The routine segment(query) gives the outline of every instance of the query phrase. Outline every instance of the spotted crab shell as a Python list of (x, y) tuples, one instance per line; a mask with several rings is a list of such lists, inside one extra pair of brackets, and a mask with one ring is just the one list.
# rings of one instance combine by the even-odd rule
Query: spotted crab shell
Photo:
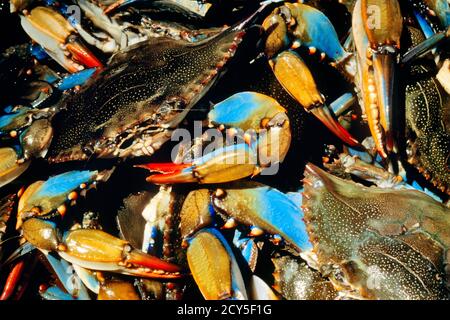
[(448, 284), (450, 269), (448, 263), (450, 257), (448, 249), (450, 242), (450, 209), (421, 192), (413, 190), (397, 190), (366, 187), (331, 175), (309, 163), (305, 171), (305, 194), (303, 201), (308, 234), (321, 270), (328, 270), (330, 277), (351, 295), (362, 298), (381, 299), (444, 299), (449, 297)]

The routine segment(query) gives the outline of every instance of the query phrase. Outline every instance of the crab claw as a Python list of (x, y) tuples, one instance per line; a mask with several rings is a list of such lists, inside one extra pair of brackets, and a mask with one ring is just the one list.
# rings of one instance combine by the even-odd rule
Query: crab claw
[(286, 110), (274, 99), (266, 95), (255, 92), (240, 92), (215, 105), (212, 110), (208, 113), (208, 119), (211, 126), (223, 126), (229, 128), (238, 128), (244, 131), (244, 140), (248, 140), (245, 135), (251, 136), (252, 132), (256, 132), (259, 135), (255, 142), (260, 158), (266, 157), (265, 161), (272, 163), (283, 161), (289, 149), (291, 139), (291, 135), (289, 119), (286, 114)]
[(238, 264), (230, 247), (220, 232), (215, 229), (208, 228), (202, 230), (195, 234), (189, 242), (189, 246), (187, 250), (187, 258), (190, 270), (204, 298), (208, 300), (229, 299), (247, 300), (247, 295), (243, 279)]
[(18, 177), (27, 169), (31, 162), (29, 161), (22, 163), (18, 163), (18, 156), (16, 152), (13, 148), (6, 147), (4, 148), (0, 148), (0, 187), (6, 185)]
[(384, 130), (386, 141), (386, 146), (389, 153), (394, 150), (393, 126), (393, 102), (394, 92), (393, 88), (394, 82), (394, 58), (392, 54), (388, 52), (379, 54), (374, 52), (373, 56), (373, 66), (375, 82), (379, 99), (380, 118), (380, 122)]
[(68, 172), (52, 177), (46, 181), (38, 181), (32, 184), (27, 188), (19, 199), (17, 221), (16, 228), (20, 228), (24, 220), (31, 216), (43, 216), (54, 213), (56, 210), (59, 214), (64, 215), (66, 211), (66, 202), (70, 202), (75, 201), (81, 191), (95, 184), (99, 181), (103, 181), (107, 180), (112, 172), (112, 169), (100, 172), (96, 171), (74, 171)]
[(68, 71), (73, 73), (82, 70), (84, 65), (89, 68), (95, 67), (102, 68), (101, 62), (82, 44), (76, 38), (75, 33), (76, 31), (64, 17), (54, 9), (47, 7), (38, 6), (31, 10), (28, 14), (20, 16), (22, 26), (29, 36), (43, 47), (49, 55), (53, 58)]
[(285, 194), (275, 189), (265, 185), (253, 182), (234, 188), (218, 189), (212, 196), (212, 201), (214, 208), (225, 216), (233, 218), (238, 222), (247, 225), (254, 226), (270, 234), (278, 234), (294, 247), (300, 252), (307, 251), (312, 248), (308, 238), (305, 225), (302, 219), (302, 212), (299, 207)]
[(168, 163), (160, 164), (151, 164), (139, 165), (137, 166), (148, 169), (151, 171), (158, 171), (163, 173), (151, 175), (147, 179), (148, 182), (159, 184), (194, 183), (206, 184), (209, 183), (222, 183), (236, 180), (253, 175), (260, 171), (256, 164), (256, 154), (246, 143), (219, 148), (207, 154), (200, 158), (196, 159), (190, 164), (172, 164)]
[[(350, 53), (346, 52), (340, 43), (338, 36), (330, 20), (319, 10), (311, 6), (300, 3), (285, 3), (284, 5), (275, 9), (263, 22), (263, 28), (267, 35), (265, 46), (265, 53), (270, 60), (283, 50), (290, 48), (295, 49), (300, 46), (304, 46), (308, 48), (310, 53), (313, 54), (317, 51), (321, 52), (322, 57), (326, 56), (331, 60), (332, 64), (340, 70), (347, 78), (352, 79), (355, 73), (355, 67)], [(295, 38), (292, 44), (290, 38)]]
[(63, 243), (59, 247), (58, 253), (63, 259), (88, 269), (110, 271), (150, 278), (171, 279), (183, 277), (182, 276), (180, 267), (133, 248), (128, 242), (112, 236), (100, 230), (88, 229), (79, 229), (66, 232), (63, 238)]
[(41, 250), (48, 251), (55, 251), (66, 261), (87, 269), (116, 272), (144, 277), (166, 279), (180, 278), (182, 276), (180, 267), (133, 248), (127, 241), (117, 238), (100, 230), (90, 229), (79, 229), (67, 231), (62, 238), (59, 231), (56, 227), (55, 223), (37, 218), (30, 218), (25, 221), (22, 226), (23, 234), (24, 238), (30, 243)]
[(325, 104), (325, 100), (323, 96), (318, 90), (314, 79), (309, 69), (299, 55), (292, 51), (285, 51), (271, 61), (272, 68), (277, 79), (290, 95), (300, 103), (306, 110), (311, 112), (331, 131), (344, 142), (351, 146), (359, 146), (358, 141), (344, 128), (340, 124), (333, 116)]
[(51, 118), (57, 109), (55, 108), (34, 109), (29, 107), (17, 106), (10, 112), (0, 117), (0, 136), (4, 137), (7, 139), (17, 139), (16, 143), (21, 145), (17, 148), (21, 158), (16, 160), (20, 163), (22, 163), (32, 157), (44, 157), (47, 151), (53, 136), (53, 130), (49, 118)]
[[(397, 0), (390, 1), (370, 0), (358, 0), (355, 5), (352, 24), (354, 41), (356, 45), (360, 87), (365, 111), (371, 132), (380, 155), (385, 158), (389, 152), (395, 151), (393, 126), (394, 108), (393, 110), (394, 84), (394, 63), (399, 47), (402, 28), (402, 18), (399, 5)], [(377, 20), (370, 16), (377, 14)]]

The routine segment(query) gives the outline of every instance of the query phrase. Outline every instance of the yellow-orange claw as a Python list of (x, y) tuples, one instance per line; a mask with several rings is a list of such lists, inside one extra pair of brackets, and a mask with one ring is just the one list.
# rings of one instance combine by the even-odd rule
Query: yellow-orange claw
[(325, 102), (324, 98), (319, 91), (316, 85), (316, 83), (309, 69), (299, 55), (292, 51), (286, 51), (279, 54), (273, 61), (272, 68), (277, 79), (280, 83), (289, 93), (292, 96), (305, 108), (309, 110), (314, 107), (323, 105)]
[(204, 229), (193, 236), (187, 251), (187, 257), (189, 266), (192, 274), (204, 298), (208, 300), (228, 299), (232, 298), (237, 299), (247, 299), (244, 283), (239, 268), (232, 252), (222, 235), (216, 229)]
[(294, 97), (307, 111), (311, 111), (327, 128), (343, 141), (351, 146), (356, 146), (360, 143), (346, 131), (333, 116), (325, 105), (325, 99), (318, 89), (315, 81), (309, 69), (299, 55), (292, 51), (285, 51), (279, 55), (272, 62), (272, 68), (277, 79), (290, 95)]
[(128, 242), (113, 236), (100, 230), (86, 229), (79, 229), (66, 232), (63, 241), (64, 246), (57, 251), (63, 259), (87, 269), (116, 272), (126, 274), (137, 275), (143, 277), (163, 279), (171, 279), (183, 277), (181, 268), (174, 264), (162, 260), (158, 258), (133, 248)]

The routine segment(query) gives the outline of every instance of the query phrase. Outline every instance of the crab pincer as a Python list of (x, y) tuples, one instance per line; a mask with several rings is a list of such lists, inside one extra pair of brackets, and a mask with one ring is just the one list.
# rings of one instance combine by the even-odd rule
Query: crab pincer
[(286, 3), (281, 7), (276, 9), (264, 20), (263, 27), (267, 35), (265, 46), (265, 53), (277, 79), (287, 92), (303, 106), (307, 111), (312, 113), (330, 130), (344, 142), (352, 146), (359, 145), (358, 141), (336, 120), (334, 114), (325, 103), (325, 99), (318, 89), (315, 80), (308, 67), (295, 49), (301, 46), (308, 46), (310, 54), (314, 54), (318, 49), (322, 58), (329, 57), (331, 64), (338, 68), (348, 79), (353, 79), (355, 71), (351, 54), (345, 51), (341, 45), (335, 30), (328, 18), (320, 11), (308, 5), (297, 3)]
[(234, 134), (238, 143), (220, 147), (201, 157), (195, 159), (190, 163), (171, 164), (167, 163), (150, 163), (139, 166), (154, 172), (161, 172), (146, 178), (149, 182), (161, 184), (182, 183), (219, 183), (232, 181), (258, 174), (265, 168), (281, 163), (289, 150), (291, 139), (289, 119), (286, 114), (286, 110), (273, 98), (256, 92), (240, 92), (215, 105), (208, 115), (209, 125)]
[(64, 17), (54, 9), (47, 7), (38, 6), (25, 14), (20, 16), (22, 26), (32, 39), (41, 44), (48, 54), (67, 70), (73, 73), (81, 70), (85, 67), (92, 68), (102, 68), (102, 64), (76, 37), (76, 31)]
[(178, 266), (155, 257), (132, 247), (127, 241), (120, 239), (100, 230), (90, 229), (78, 229), (66, 231), (62, 236), (54, 223), (50, 221), (43, 220), (39, 218), (30, 218), (24, 222), (22, 228), (25, 239), (38, 248), (45, 251), (55, 251), (65, 260), (87, 269), (107, 271), (143, 277), (162, 279), (173, 279), (183, 277), (181, 273), (182, 269)]
[(95, 171), (85, 171), (71, 171), (52, 177), (45, 181), (37, 181), (27, 187), (19, 199), (18, 208), (17, 221), (16, 228), (20, 228), (24, 220), (30, 217), (37, 216), (51, 216), (56, 214), (65, 215), (67, 208), (67, 203), (74, 203), (80, 194), (84, 194), (89, 187), (93, 187), (100, 181), (106, 181), (112, 172), (112, 170), (106, 170), (101, 172)]
[(230, 218), (243, 225), (251, 226), (250, 235), (257, 236), (266, 232), (273, 235), (279, 235), (290, 245), (300, 252), (308, 251), (312, 248), (308, 238), (305, 225), (303, 221), (303, 214), (299, 206), (295, 203), (285, 194), (274, 188), (255, 182), (248, 182), (239, 187), (230, 187), (226, 189), (219, 189), (212, 193), (212, 202), (214, 209), (226, 218)]
[[(352, 23), (354, 40), (356, 48), (356, 57), (358, 64), (358, 82), (361, 90), (362, 100), (371, 133), (376, 145), (378, 152), (385, 159), (388, 153), (395, 151), (394, 116), (398, 110), (394, 109), (394, 88), (396, 59), (400, 48), (400, 39), (402, 31), (402, 17), (398, 0), (383, 1), (373, 0), (358, 0), (355, 5)], [(370, 15), (376, 14), (378, 19), (374, 22)]]

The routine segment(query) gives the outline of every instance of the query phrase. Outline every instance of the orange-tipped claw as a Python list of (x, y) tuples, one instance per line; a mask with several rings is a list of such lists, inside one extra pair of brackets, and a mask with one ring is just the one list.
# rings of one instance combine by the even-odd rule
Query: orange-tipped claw
[(128, 242), (115, 237), (100, 230), (88, 229), (69, 230), (64, 236), (64, 242), (58, 248), (58, 254), (64, 259), (72, 263), (87, 269), (115, 272), (143, 277), (162, 279), (173, 279), (185, 276), (181, 272), (182, 269), (178, 266), (133, 248)]
[(20, 279), (23, 272), (23, 270), (25, 266), (25, 262), (26, 261), (22, 260), (18, 262), (17, 262), (9, 274), (4, 287), (2, 293), (0, 297), (0, 300), (6, 300), (10, 298), (14, 291)]
[(147, 169), (152, 172), (169, 173), (173, 173), (192, 166), (191, 164), (185, 164), (165, 163), (150, 163), (146, 164), (136, 165), (135, 167), (143, 168)]
[(158, 172), (161, 174), (155, 174), (146, 178), (147, 182), (158, 184), (166, 184), (181, 183), (196, 182), (197, 180), (194, 176), (192, 170), (192, 164), (186, 164), (164, 163), (150, 163), (148, 164), (139, 165), (135, 166), (147, 169), (153, 172)]
[(222, 147), (195, 159), (191, 164), (152, 164), (145, 166), (146, 168), (155, 171), (164, 172), (161, 174), (156, 174), (147, 178), (148, 182), (159, 184), (190, 183), (198, 183), (203, 184), (228, 182), (244, 178), (259, 173), (255, 151), (245, 143)]
[(155, 174), (148, 177), (146, 179), (147, 182), (157, 184), (165, 184), (188, 183), (192, 183), (197, 182), (197, 180), (193, 175), (192, 171), (180, 171), (182, 170), (175, 172), (167, 174)]
[(80, 71), (85, 67), (91, 68), (95, 67), (101, 69), (103, 64), (86, 48), (76, 40), (76, 30), (61, 13), (58, 12), (55, 8), (43, 6), (38, 6), (20, 16), (21, 20), (21, 24), (26, 33), (35, 41), (41, 45), (50, 56), (67, 70), (72, 73)]
[(317, 118), (330, 130), (345, 143), (353, 147), (360, 145), (358, 141), (336, 120), (326, 106), (318, 107), (310, 110), (314, 115)]
[(167, 262), (156, 257), (137, 250), (134, 250), (129, 253), (129, 256), (127, 262), (146, 268), (145, 267), (157, 270), (163, 270), (167, 272), (174, 273), (178, 273), (182, 271), (181, 267), (177, 265)]
[(285, 51), (277, 56), (277, 58), (272, 60), (271, 65), (277, 79), (290, 95), (296, 99), (306, 110), (310, 111), (336, 135), (343, 141), (351, 146), (355, 146), (359, 145), (358, 141), (347, 132), (332, 115), (325, 105), (325, 99), (318, 89), (313, 76), (308, 67), (304, 62), (299, 55), (291, 51)]
[(84, 46), (77, 41), (73, 40), (69, 40), (69, 42), (66, 47), (68, 51), (72, 54), (73, 59), (77, 61), (83, 65), (88, 68), (96, 68), (99, 70), (103, 68), (103, 67), (102, 63), (98, 60), (92, 52), (91, 52)]

